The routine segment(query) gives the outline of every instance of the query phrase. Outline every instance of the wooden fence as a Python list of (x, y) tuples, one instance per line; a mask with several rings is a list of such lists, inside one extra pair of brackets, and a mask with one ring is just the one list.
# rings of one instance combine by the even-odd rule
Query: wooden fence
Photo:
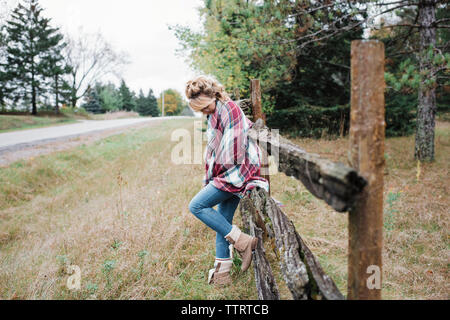
[[(351, 166), (321, 158), (318, 154), (308, 153), (281, 136), (275, 135), (264, 125), (265, 117), (261, 109), (261, 98), (259, 80), (251, 80), (251, 99), (239, 100), (238, 103), (244, 111), (255, 123), (248, 136), (258, 142), (264, 154), (262, 167), (268, 167), (268, 156), (277, 152), (278, 170), (299, 180), (316, 197), (324, 201), (338, 212), (349, 212), (348, 281), (347, 299), (381, 299), (381, 259), (383, 224), (383, 188), (385, 124), (384, 119), (384, 44), (377, 41), (362, 41), (358, 40), (351, 43), (351, 117), (348, 161)], [(253, 254), (256, 285), (259, 299), (280, 299), (278, 287), (273, 275), (271, 266), (266, 256), (264, 242), (274, 248), (285, 281), (294, 299), (321, 299), (340, 300), (345, 298), (333, 281), (325, 272), (316, 258), (296, 230), (293, 223), (266, 191), (258, 188), (240, 201), (240, 210), (245, 230), (260, 239), (257, 247)], [(268, 170), (264, 173), (268, 179)]]

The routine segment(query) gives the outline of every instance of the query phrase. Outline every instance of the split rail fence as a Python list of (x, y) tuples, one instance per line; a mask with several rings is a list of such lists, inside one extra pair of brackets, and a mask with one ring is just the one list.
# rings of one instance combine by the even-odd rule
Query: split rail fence
[(256, 188), (240, 201), (240, 211), (244, 227), (250, 234), (259, 238), (258, 246), (253, 253), (253, 265), (259, 299), (280, 299), (278, 286), (274, 278), (271, 266), (266, 256), (264, 244), (268, 242), (274, 247), (283, 277), (294, 299), (327, 299), (332, 300), (353, 299), (381, 299), (381, 292), (383, 220), (383, 190), (385, 126), (384, 109), (384, 46), (382, 42), (374, 41), (356, 40), (351, 43), (351, 103), (348, 160), (350, 166), (322, 158), (316, 154), (308, 153), (278, 134), (276, 138), (265, 124), (265, 116), (262, 112), (261, 103), (261, 93), (259, 80), (251, 80), (251, 98), (237, 101), (241, 108), (255, 123), (249, 133), (249, 137), (257, 141), (264, 154), (262, 164), (264, 174), (268, 180), (268, 157), (276, 151), (278, 159), (278, 170), (297, 179), (316, 197), (324, 201), (338, 212), (348, 212), (348, 233), (349, 231), (347, 298), (340, 292), (332, 279), (326, 274), (318, 261), (294, 227), (294, 224), (282, 210), (274, 199), (264, 189)]

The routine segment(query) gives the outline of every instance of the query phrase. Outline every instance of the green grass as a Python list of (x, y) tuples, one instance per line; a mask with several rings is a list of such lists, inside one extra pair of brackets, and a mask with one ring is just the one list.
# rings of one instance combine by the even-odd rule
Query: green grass
[(74, 123), (78, 121), (72, 118), (62, 117), (35, 116), (10, 115), (0, 115), (0, 133), (26, 129), (39, 128), (57, 125)]
[(387, 232), (391, 232), (394, 229), (395, 225), (395, 216), (399, 211), (394, 208), (394, 203), (400, 198), (401, 194), (400, 192), (392, 193), (394, 192), (389, 192), (385, 201), (387, 204), (387, 208), (384, 209), (384, 228)]
[(327, 253), (326, 255), (324, 254), (319, 255), (316, 257), (319, 261), (320, 264), (324, 270), (326, 270), (327, 275), (332, 279), (341, 293), (345, 296), (347, 295), (347, 279), (346, 274), (342, 274), (341, 270), (339, 270), (335, 265), (346, 265), (348, 260), (344, 257), (331, 253)]
[[(43, 156), (39, 157), (39, 163), (28, 162), (21, 160), (14, 163), (8, 167), (0, 168), (0, 181), (5, 182), (0, 184), (0, 209), (12, 206), (17, 206), (35, 196), (52, 189), (57, 193), (60, 192), (58, 185), (67, 183), (81, 177), (85, 177), (90, 175), (97, 164), (114, 161), (119, 156), (133, 153), (145, 143), (159, 139), (164, 131), (152, 132), (151, 136), (136, 132), (129, 134), (123, 134), (117, 135), (98, 141), (91, 146), (82, 145), (71, 151), (58, 153), (50, 156)], [(94, 170), (94, 174), (102, 175)]]

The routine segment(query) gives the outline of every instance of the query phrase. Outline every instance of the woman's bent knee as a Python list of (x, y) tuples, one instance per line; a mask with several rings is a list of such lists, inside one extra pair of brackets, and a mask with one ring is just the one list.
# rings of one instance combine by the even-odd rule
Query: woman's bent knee
[(202, 208), (196, 200), (195, 202), (195, 197), (194, 200), (193, 198), (189, 204), (189, 209), (192, 214), (197, 215), (199, 214)]

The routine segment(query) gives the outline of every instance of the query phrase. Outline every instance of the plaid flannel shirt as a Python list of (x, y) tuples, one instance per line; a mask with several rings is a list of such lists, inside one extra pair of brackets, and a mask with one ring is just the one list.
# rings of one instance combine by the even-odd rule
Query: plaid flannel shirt
[(241, 198), (244, 198), (246, 192), (257, 186), (264, 188), (268, 193), (269, 187), (268, 180), (260, 176), (261, 158), (261, 151), (257, 143), (252, 139), (248, 139), (248, 130), (252, 127), (253, 123), (245, 115), (239, 106), (234, 102), (230, 100), (224, 103), (217, 99), (215, 113), (208, 115), (207, 141), (208, 141), (205, 153), (205, 165), (206, 173), (202, 183), (204, 187), (211, 181), (216, 188), (224, 191), (233, 193)]

